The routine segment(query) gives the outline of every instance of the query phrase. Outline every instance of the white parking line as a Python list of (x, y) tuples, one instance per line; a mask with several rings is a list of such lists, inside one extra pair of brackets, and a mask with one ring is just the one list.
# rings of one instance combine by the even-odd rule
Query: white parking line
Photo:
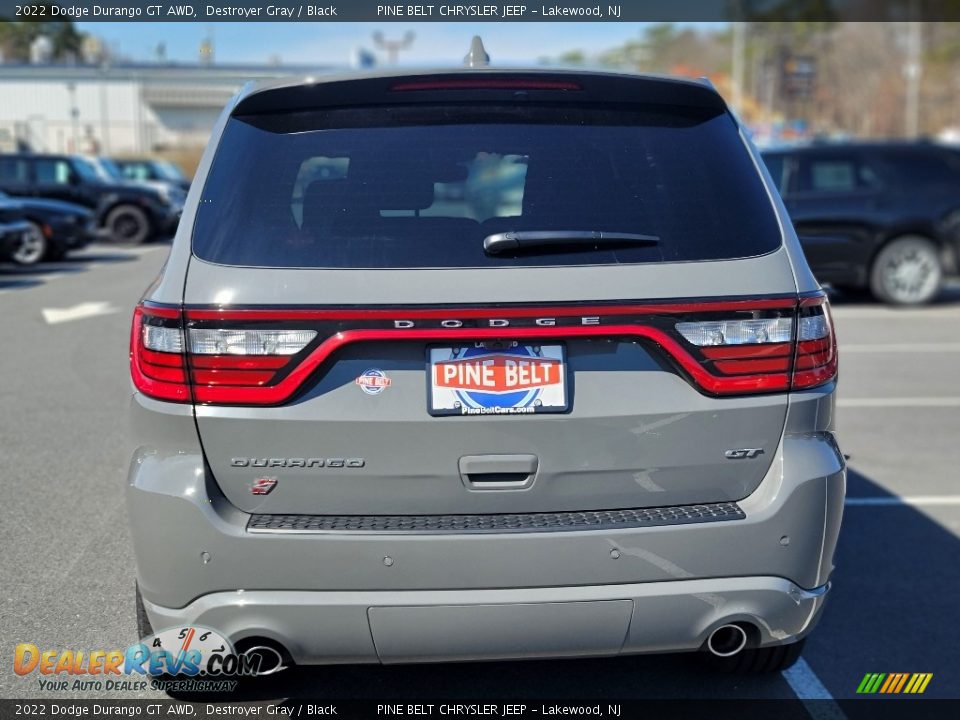
[(960, 407), (960, 397), (951, 397), (907, 397), (875, 398), (854, 398), (837, 400), (837, 407), (844, 408), (898, 408), (921, 407)]
[(880, 344), (839, 344), (840, 353), (941, 353), (960, 352), (960, 343), (882, 343)]
[(894, 496), (872, 497), (847, 497), (844, 505), (851, 506), (949, 506), (960, 505), (960, 495), (947, 495), (943, 496)]
[(782, 672), (783, 677), (799, 700), (803, 701), (808, 714), (816, 720), (844, 720), (846, 716), (835, 702), (833, 697), (807, 662), (801, 657), (792, 667)]

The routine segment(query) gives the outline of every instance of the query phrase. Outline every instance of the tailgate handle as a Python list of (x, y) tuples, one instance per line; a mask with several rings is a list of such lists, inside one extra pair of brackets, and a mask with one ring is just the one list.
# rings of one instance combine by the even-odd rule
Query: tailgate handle
[(538, 467), (538, 458), (534, 455), (508, 455), (493, 454), (465, 456), (461, 457), (458, 464), (461, 478), (465, 486), (471, 490), (488, 490), (521, 489), (530, 487), (534, 481)]

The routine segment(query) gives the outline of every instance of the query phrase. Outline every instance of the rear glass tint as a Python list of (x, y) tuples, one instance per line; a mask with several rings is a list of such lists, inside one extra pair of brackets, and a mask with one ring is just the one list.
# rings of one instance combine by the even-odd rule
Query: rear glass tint
[[(519, 105), (507, 107), (401, 107), (331, 111), (234, 118), (227, 124), (197, 212), (193, 243), (195, 255), (212, 262), (245, 266), (352, 268), (485, 267), (637, 263), (726, 259), (764, 254), (780, 247), (781, 234), (766, 191), (730, 117), (714, 110), (682, 108), (620, 110)], [(543, 247), (488, 255), (483, 250), (483, 238), (500, 232), (549, 230), (618, 232), (658, 236), (659, 243), (643, 245)]]

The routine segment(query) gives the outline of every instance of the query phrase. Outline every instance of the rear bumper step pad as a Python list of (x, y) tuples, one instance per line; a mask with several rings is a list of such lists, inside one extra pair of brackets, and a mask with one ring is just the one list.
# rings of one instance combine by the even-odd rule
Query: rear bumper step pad
[(377, 533), (408, 534), (544, 532), (555, 531), (601, 530), (701, 523), (745, 519), (745, 514), (736, 502), (717, 503), (651, 508), (510, 514), (382, 515), (301, 515), (255, 514), (250, 517), (247, 527), (248, 533), (288, 533), (309, 534), (332, 533)]

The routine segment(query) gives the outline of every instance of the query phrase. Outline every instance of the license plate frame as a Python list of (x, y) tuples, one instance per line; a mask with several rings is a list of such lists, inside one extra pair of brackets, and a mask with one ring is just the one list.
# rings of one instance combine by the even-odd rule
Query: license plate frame
[(566, 413), (571, 410), (569, 371), (566, 346), (562, 343), (540, 343), (517, 341), (508, 343), (437, 344), (428, 346), (426, 352), (426, 402), (428, 414), (435, 417), (455, 416), (472, 417), (515, 416)]

